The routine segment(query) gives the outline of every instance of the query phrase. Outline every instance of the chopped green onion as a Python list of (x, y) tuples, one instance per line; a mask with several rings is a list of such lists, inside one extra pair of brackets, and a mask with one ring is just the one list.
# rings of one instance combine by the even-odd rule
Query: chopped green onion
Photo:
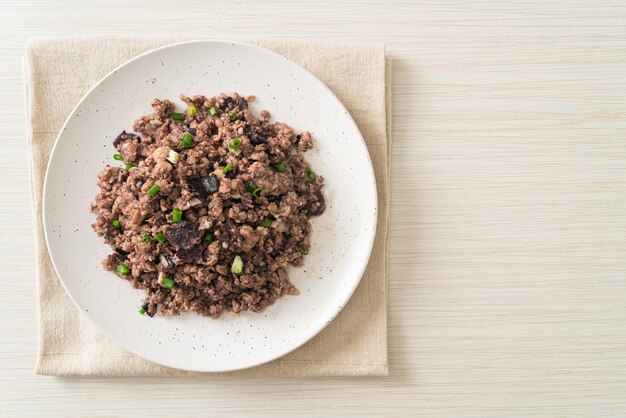
[(315, 181), (317, 176), (316, 175), (314, 171), (310, 168), (308, 166), (305, 171), (306, 171), (306, 174), (310, 181)]
[(183, 113), (173, 113), (172, 116), (173, 119), (179, 121), (184, 119), (184, 117)]
[(201, 204), (202, 202), (197, 197), (193, 197), (187, 202), (188, 207), (194, 207)]
[(175, 208), (172, 212), (172, 218), (173, 222), (180, 222), (182, 219), (182, 214), (183, 214), (182, 210), (176, 209)]
[(265, 264), (258, 267), (259, 272), (260, 271), (266, 271), (267, 269), (267, 265)]
[(187, 112), (190, 117), (195, 117), (197, 113), (197, 109), (195, 105), (192, 103), (188, 105)]
[(160, 243), (163, 243), (167, 240), (166, 239), (165, 235), (161, 232), (160, 232), (155, 235), (154, 239)]
[(212, 233), (208, 232), (206, 232), (203, 237), (202, 239), (204, 243), (211, 244), (214, 240), (214, 236)]
[(191, 148), (193, 144), (193, 136), (190, 134), (186, 133), (186, 135), (185, 133), (181, 142), (181, 147), (184, 148)]
[(224, 172), (222, 173), (226, 173), (232, 168), (232, 164), (228, 163), (230, 164), (228, 164), (224, 167), (222, 171)]
[(254, 185), (250, 183), (249, 183), (247, 187), (247, 191), (251, 193), (255, 198), (259, 198), (261, 195), (262, 189), (257, 187)]
[(267, 218), (266, 218), (262, 221), (261, 225), (262, 227), (267, 228), (274, 222), (271, 219)]
[(212, 106), (209, 110), (211, 116), (213, 116), (213, 117), (217, 115), (217, 110), (215, 106)]
[(240, 155), (241, 153), (240, 144), (241, 146), (241, 140), (238, 138), (233, 138), (228, 145), (228, 148), (232, 150), (233, 150), (236, 155)]
[(243, 262), (240, 256), (238, 254), (234, 259), (232, 263), (231, 270), (231, 272), (237, 275), (241, 275), (243, 272)]
[(300, 247), (300, 251), (302, 255), (308, 255), (309, 253), (309, 245), (303, 244)]
[(123, 156), (119, 154), (115, 154), (114, 153), (113, 158), (118, 161), (123, 161)]
[(142, 243), (147, 243), (151, 241), (152, 239), (152, 237), (148, 235), (144, 236), (140, 239), (141, 244)]
[(241, 144), (241, 140), (238, 138), (233, 138), (230, 142), (228, 146), (230, 149), (234, 149), (239, 148)]
[(117, 270), (120, 275), (124, 276), (128, 275), (130, 271), (129, 267), (124, 264), (120, 264), (117, 266)]
[(172, 279), (168, 277), (164, 277), (162, 281), (162, 285), (167, 288), (170, 289), (172, 289), (175, 285), (175, 281)]
[(147, 194), (151, 196), (155, 196), (160, 190), (160, 186), (158, 184), (154, 184), (147, 192)]
[(121, 227), (121, 222), (118, 220), (116, 219), (111, 222), (111, 223), (114, 228), (120, 229)]
[(173, 150), (169, 150), (167, 158), (168, 162), (169, 161), (173, 164), (177, 164), (180, 158), (180, 154)]
[(142, 307), (139, 307), (141, 308), (137, 311), (142, 315), (145, 315), (146, 314), (146, 310)]
[(281, 173), (285, 171), (285, 164), (282, 162), (278, 162), (280, 163), (275, 164), (274, 167), (276, 170), (276, 171)]
[(237, 115), (231, 112), (229, 112), (229, 116), (231, 121), (236, 121), (238, 119)]
[(135, 164), (131, 163), (127, 163), (125, 167), (125, 171), (128, 172), (131, 168), (135, 167)]
[(301, 212), (305, 215), (309, 214), (308, 213), (308, 209), (305, 209)]

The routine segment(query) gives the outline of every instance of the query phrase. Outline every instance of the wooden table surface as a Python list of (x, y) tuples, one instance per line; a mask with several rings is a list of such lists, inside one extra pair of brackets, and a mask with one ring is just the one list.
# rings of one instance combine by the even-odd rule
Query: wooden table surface
[[(0, 193), (0, 258), (0, 416), (36, 415), (81, 416), (148, 416), (176, 412), (191, 416), (257, 415), (261, 416), (626, 416), (626, 4), (622, 1), (353, 1), (198, 1), (100, 2), (55, 0), (45, 2), (0, 0)], [(34, 253), (20, 58), (27, 38), (91, 34), (249, 36), (383, 41), (393, 62), (393, 123), (391, 235), (389, 291), (389, 340), (391, 376), (384, 378), (251, 379), (233, 378), (188, 379), (162, 378), (53, 378), (34, 375), (36, 332)]]

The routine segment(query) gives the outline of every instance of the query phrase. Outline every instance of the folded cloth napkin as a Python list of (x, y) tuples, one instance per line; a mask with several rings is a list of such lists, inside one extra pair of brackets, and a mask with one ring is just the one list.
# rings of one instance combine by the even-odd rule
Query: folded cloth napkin
[[(45, 39), (28, 42), (25, 60), (25, 78), (31, 176), (36, 232), (39, 337), (37, 373), (47, 375), (96, 375), (105, 376), (164, 375), (179, 376), (208, 374), (182, 371), (161, 366), (126, 351), (101, 333), (73, 304), (64, 290), (52, 266), (44, 239), (41, 212), (43, 182), (50, 152), (58, 132), (70, 111), (91, 86), (114, 68), (129, 59), (150, 49), (186, 39), (176, 38), (93, 37), (65, 39)], [(387, 229), (389, 190), (388, 153), (390, 142), (390, 63), (385, 57), (383, 45), (284, 40), (243, 40), (280, 53), (312, 72), (336, 94), (350, 112), (363, 134), (373, 162), (378, 186), (379, 210), (377, 237), (367, 269), (358, 288), (345, 308), (321, 333), (299, 349), (275, 361), (249, 369), (228, 374), (246, 376), (333, 376), (386, 375), (388, 371), (387, 350)]]

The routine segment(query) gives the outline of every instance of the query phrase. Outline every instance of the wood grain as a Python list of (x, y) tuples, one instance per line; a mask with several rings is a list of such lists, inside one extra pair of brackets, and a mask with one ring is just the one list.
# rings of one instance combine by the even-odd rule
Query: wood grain
[[(0, 309), (0, 415), (152, 415), (169, 411), (200, 415), (315, 416), (626, 416), (626, 63), (626, 5), (621, 1), (477, 1), (319, 1), (141, 2), (112, 1), (102, 4), (86, 1), (2, 2), (0, 77), (0, 187), (2, 280)], [(383, 41), (393, 61), (393, 126), (389, 338), (391, 377), (370, 379), (58, 379), (33, 375), (36, 335), (32, 221), (29, 192), (20, 57), (28, 37), (98, 34), (160, 34), (167, 33)]]

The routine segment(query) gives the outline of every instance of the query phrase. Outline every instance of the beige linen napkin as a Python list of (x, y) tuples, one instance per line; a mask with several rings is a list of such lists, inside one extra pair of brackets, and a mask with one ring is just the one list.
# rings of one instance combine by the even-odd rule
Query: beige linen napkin
[[(47, 375), (96, 375), (119, 376), (142, 375), (204, 375), (167, 368), (143, 359), (126, 351), (101, 333), (73, 304), (61, 285), (51, 264), (44, 239), (41, 214), (42, 189), (48, 157), (59, 130), (70, 111), (92, 85), (114, 68), (132, 57), (156, 47), (179, 41), (184, 38), (95, 37), (91, 38), (49, 39), (32, 41), (28, 44), (25, 59), (25, 78), (32, 188), (36, 230), (39, 338), (37, 373)], [(377, 237), (369, 264), (361, 283), (348, 304), (336, 319), (312, 340), (297, 350), (275, 361), (249, 369), (228, 374), (246, 376), (329, 376), (384, 375), (388, 373), (387, 350), (387, 222), (389, 193), (388, 152), (390, 143), (389, 126), (389, 68), (386, 64), (383, 45), (274, 40), (244, 40), (280, 53), (312, 72), (334, 92), (349, 110), (364, 136), (375, 168), (379, 198), (379, 216)]]

